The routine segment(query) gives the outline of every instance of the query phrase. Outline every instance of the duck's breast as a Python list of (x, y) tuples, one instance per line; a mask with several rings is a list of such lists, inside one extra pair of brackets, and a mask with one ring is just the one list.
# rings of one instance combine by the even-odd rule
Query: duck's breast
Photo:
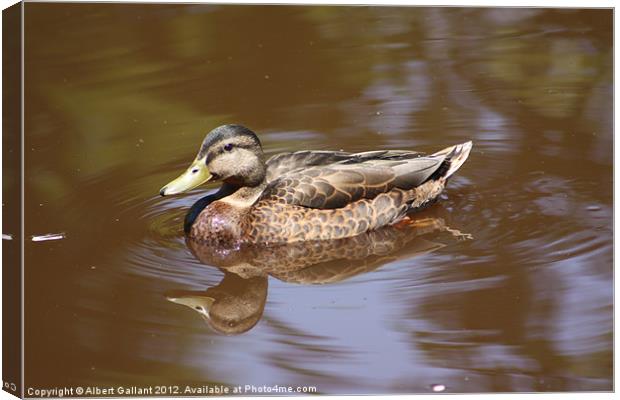
[(196, 240), (221, 243), (230, 243), (241, 242), (245, 233), (247, 222), (247, 210), (245, 210), (222, 201), (215, 201), (205, 208), (196, 219), (190, 231), (189, 237)]

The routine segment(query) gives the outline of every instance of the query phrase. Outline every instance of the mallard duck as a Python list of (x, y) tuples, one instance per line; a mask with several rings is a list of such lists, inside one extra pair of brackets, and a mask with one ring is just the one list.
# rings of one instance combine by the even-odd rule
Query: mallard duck
[(430, 155), (412, 151), (381, 150), (358, 153), (349, 153), (341, 151), (303, 151), (279, 154), (266, 160), (260, 141), (254, 131), (239, 125), (226, 125), (216, 128), (207, 134), (194, 161), (182, 175), (162, 188), (159, 193), (164, 196), (185, 192), (209, 181), (222, 181), (219, 191), (200, 200), (190, 210), (185, 219), (185, 233), (192, 240), (228, 245), (244, 243), (261, 244), (287, 243), (311, 240), (328, 240), (349, 237), (398, 222), (410, 213), (422, 209), (436, 201), (450, 176), (456, 172), (466, 160), (472, 147), (471, 141), (450, 147)]

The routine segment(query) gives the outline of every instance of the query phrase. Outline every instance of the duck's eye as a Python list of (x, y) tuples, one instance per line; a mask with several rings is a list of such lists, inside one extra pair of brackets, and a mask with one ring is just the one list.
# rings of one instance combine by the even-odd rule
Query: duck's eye
[(231, 151), (233, 148), (233, 144), (229, 143), (224, 145), (224, 150), (227, 151)]

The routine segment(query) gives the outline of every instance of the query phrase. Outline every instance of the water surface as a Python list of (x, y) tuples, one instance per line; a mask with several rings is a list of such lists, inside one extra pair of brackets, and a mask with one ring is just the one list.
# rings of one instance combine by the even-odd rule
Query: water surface
[[(612, 10), (593, 10), (75, 4), (25, 4), (26, 235), (64, 234), (62, 239), (26, 243), (26, 387), (73, 385), (314, 385), (320, 393), (424, 393), (444, 385), (446, 392), (612, 390), (612, 92)], [(196, 200), (217, 188), (212, 183), (181, 197), (159, 198), (158, 189), (188, 166), (207, 131), (223, 123), (241, 123), (258, 132), (267, 154), (308, 149), (359, 151), (378, 149), (412, 149), (430, 152), (472, 139), (474, 149), (437, 204), (420, 216), (439, 229), (416, 230), (389, 253), (331, 260), (302, 276), (278, 273), (277, 264), (263, 275), (230, 272), (195, 256), (185, 243), (182, 230), (183, 215)], [(199, 295), (208, 292), (245, 299), (252, 320), (236, 335), (223, 335), (178, 301), (181, 295)], [(474, 236), (472, 240), (453, 235), (453, 230)]]

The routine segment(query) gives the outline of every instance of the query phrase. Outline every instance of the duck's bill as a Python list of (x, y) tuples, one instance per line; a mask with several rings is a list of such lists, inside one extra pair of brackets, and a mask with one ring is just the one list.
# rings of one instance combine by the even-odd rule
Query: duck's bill
[(204, 158), (202, 159), (196, 159), (184, 173), (180, 176), (163, 187), (160, 191), (160, 196), (167, 196), (182, 193), (190, 190), (212, 179), (212, 176), (207, 169)]
[(168, 301), (188, 307), (198, 312), (204, 316), (209, 318), (209, 313), (212, 306), (215, 301), (215, 298), (208, 296), (203, 292), (189, 291), (172, 291), (165, 294)]

